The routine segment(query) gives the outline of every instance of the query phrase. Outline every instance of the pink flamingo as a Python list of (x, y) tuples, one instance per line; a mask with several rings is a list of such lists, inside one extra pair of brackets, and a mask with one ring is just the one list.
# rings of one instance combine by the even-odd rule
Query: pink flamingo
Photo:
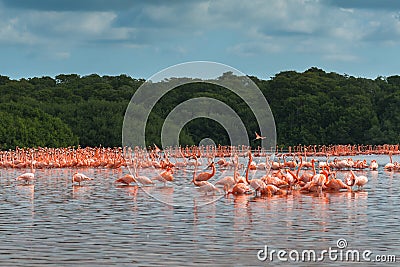
[(352, 186), (358, 186), (358, 189), (362, 189), (364, 185), (368, 182), (368, 178), (365, 176), (359, 175), (361, 176), (356, 176), (352, 170), (350, 170), (351, 174), (350, 178), (347, 179), (347, 185)]
[(307, 183), (300, 189), (302, 190), (306, 190), (310, 191), (312, 188), (317, 187), (320, 194), (321, 192), (322, 194), (323, 187), (325, 187), (325, 183), (327, 183), (328, 182), (329, 172), (325, 170), (321, 171), (321, 173), (317, 174), (316, 173), (315, 166), (315, 162), (313, 162), (313, 172), (314, 174), (311, 181)]
[(237, 183), (237, 179), (238, 173), (237, 174), (238, 164), (238, 157), (236, 153), (234, 163), (235, 161), (234, 168), (234, 172), (233, 177), (231, 176), (227, 176), (222, 178), (215, 183), (215, 186), (221, 185), (224, 187), (225, 191), (229, 190)]
[(152, 185), (155, 183), (152, 180), (145, 176), (139, 176), (138, 168), (137, 164), (138, 166), (138, 160), (135, 160), (136, 162), (135, 166), (134, 164), (135, 177), (134, 177), (137, 182), (143, 185)]
[(345, 189), (349, 191), (351, 191), (351, 187), (347, 185), (341, 180), (336, 178), (336, 171), (335, 173), (334, 171), (333, 176), (326, 184), (325, 182), (326, 190), (331, 191), (339, 191), (343, 189)]
[(28, 184), (35, 179), (34, 172), (29, 172), (22, 174), (17, 177), (16, 180), (19, 181), (24, 181), (25, 184)]
[[(198, 189), (206, 194), (209, 192), (215, 193), (213, 192), (219, 192), (219, 189), (209, 182), (205, 180), (201, 181), (198, 181), (196, 176), (197, 166), (197, 158), (198, 157), (194, 156), (196, 159), (195, 169), (194, 170), (192, 182), (193, 182), (195, 186), (199, 187), (200, 188)], [(215, 173), (215, 170), (214, 171)]]
[(297, 164), (294, 160), (290, 161), (286, 161), (286, 154), (283, 155), (284, 163), (284, 167), (292, 168), (292, 169), (296, 168)]
[(79, 187), (80, 185), (80, 183), (84, 181), (87, 181), (92, 180), (94, 179), (89, 177), (84, 174), (76, 172), (72, 177), (72, 183), (78, 182)]
[(392, 156), (392, 152), (389, 152), (390, 162), (391, 163), (387, 163), (384, 167), (385, 170), (391, 171), (395, 169), (395, 164), (393, 163)]
[[(195, 179), (197, 181), (207, 181), (213, 177), (215, 175), (216, 171), (215, 165), (214, 162), (210, 162), (212, 163), (207, 167), (211, 167), (212, 168), (212, 172), (211, 173), (205, 172), (199, 173)], [(195, 168), (197, 168), (198, 162), (197, 156), (195, 155), (193, 155), (196, 161)]]
[(235, 184), (231, 191), (227, 191), (227, 194), (231, 194), (229, 193), (236, 195), (240, 195), (247, 194), (251, 193), (251, 191), (250, 187), (241, 181), (239, 181), (239, 182)]
[(376, 160), (372, 160), (369, 167), (371, 170), (377, 170), (378, 168), (378, 164)]
[(17, 181), (24, 181), (25, 184), (29, 184), (32, 180), (33, 182), (35, 178), (35, 171), (34, 167), (36, 162), (33, 160), (33, 156), (32, 155), (31, 168), (31, 172), (27, 172), (22, 174), (17, 177), (16, 178)]
[(259, 135), (256, 131), (255, 134), (256, 138), (252, 141), (256, 140), (260, 140), (258, 139), (262, 140), (266, 138), (267, 137)]
[(260, 194), (263, 195), (271, 196), (274, 195), (283, 195), (287, 194), (287, 191), (283, 190), (276, 186), (271, 184), (267, 184), (266, 186), (261, 189), (260, 190)]
[(248, 152), (249, 158), (249, 160), (246, 172), (246, 177), (245, 175), (246, 181), (255, 191), (256, 196), (257, 195), (257, 191), (258, 193), (265, 185), (265, 183), (260, 179), (252, 179), (250, 180), (248, 179), (250, 166), (251, 166), (252, 160), (253, 159), (251, 151)]
[(129, 184), (134, 182), (135, 184), (136, 182), (136, 181), (133, 175), (129, 174), (127, 174), (119, 178), (114, 182), (119, 183), (121, 183), (126, 185), (130, 185)]
[[(250, 158), (248, 164), (246, 171), (246, 178), (240, 177), (242, 176), (238, 177), (235, 181), (236, 183), (233, 187), (231, 191), (225, 190), (226, 192), (226, 194), (233, 194), (238, 195), (247, 194), (251, 193), (251, 189), (248, 185), (248, 176), (250, 168), (251, 160)], [(247, 181), (247, 185), (246, 183)]]
[(152, 179), (165, 183), (164, 184), (165, 186), (166, 182), (170, 182), (174, 181), (173, 172), (173, 170), (172, 169), (168, 167), (167, 169)]

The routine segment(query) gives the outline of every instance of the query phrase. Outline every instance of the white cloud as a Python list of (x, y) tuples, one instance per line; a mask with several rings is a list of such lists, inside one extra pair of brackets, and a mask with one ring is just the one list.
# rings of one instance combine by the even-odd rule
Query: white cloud
[(38, 42), (38, 38), (27, 29), (20, 21), (19, 17), (14, 17), (0, 22), (0, 43), (13, 44), (18, 44), (29, 45), (34, 44)]
[[(196, 52), (190, 46), (195, 39), (209, 40), (210, 49), (218, 48), (226, 53), (248, 57), (267, 54), (288, 53), (313, 54), (328, 60), (351, 61), (357, 60), (356, 51), (366, 42), (381, 45), (394, 45), (400, 43), (400, 22), (397, 14), (387, 10), (360, 9), (349, 6), (326, 5), (326, 1), (310, 0), (286, 0), (274, 1), (256, 0), (249, 3), (238, 0), (222, 0), (218, 1), (187, 1), (143, 2), (127, 9), (112, 9), (102, 8), (106, 11), (51, 11), (28, 9), (17, 10), (13, 9), (0, 11), (0, 44), (16, 43), (31, 46), (41, 46), (50, 51), (54, 51), (55, 58), (70, 58), (72, 48), (90, 44), (103, 43), (135, 49), (152, 47), (152, 51), (159, 50), (161, 46), (171, 47), (178, 40), (182, 40), (170, 52), (180, 56)], [(226, 38), (228, 31), (233, 38)], [(214, 37), (207, 37), (212, 33)]]

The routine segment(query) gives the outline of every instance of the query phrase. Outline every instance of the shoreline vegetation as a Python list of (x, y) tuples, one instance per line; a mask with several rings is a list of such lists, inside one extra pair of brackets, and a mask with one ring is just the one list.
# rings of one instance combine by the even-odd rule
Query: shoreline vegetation
[[(250, 77), (260, 89), (266, 98), (273, 113), (276, 125), (278, 148), (286, 150), (299, 144), (305, 145), (322, 144), (369, 144), (373, 146), (384, 144), (398, 144), (400, 140), (400, 76), (380, 77), (374, 79), (360, 78), (324, 71), (314, 67), (303, 72), (289, 71), (280, 72), (268, 80)], [(0, 150), (14, 150), (18, 147), (120, 147), (122, 138), (122, 125), (126, 109), (132, 96), (145, 80), (132, 78), (126, 75), (112, 76), (61, 74), (54, 77), (38, 77), (16, 80), (0, 75)], [(178, 87), (165, 95), (153, 108), (148, 121), (146, 131), (146, 145), (160, 144), (161, 127), (169, 112), (180, 103), (193, 98), (204, 96), (220, 100), (232, 108), (240, 117), (244, 123), (249, 136), (259, 131), (257, 123), (249, 107), (237, 96), (228, 90), (214, 85), (195, 82), (187, 85)], [(229, 144), (229, 136), (223, 127), (216, 122), (205, 118), (197, 118), (185, 125), (180, 134), (180, 142), (182, 146), (198, 144), (203, 138), (210, 138), (217, 144)], [(249, 143), (253, 148), (261, 144), (256, 140)], [(233, 73), (225, 73), (227, 79)]]

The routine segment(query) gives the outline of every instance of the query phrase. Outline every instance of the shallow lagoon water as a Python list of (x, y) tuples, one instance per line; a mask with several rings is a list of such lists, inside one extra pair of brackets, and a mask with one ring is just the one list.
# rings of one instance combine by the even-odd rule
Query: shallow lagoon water
[[(0, 266), (42, 266), (48, 264), (59, 266), (109, 266), (113, 265), (122, 266), (267, 266), (309, 266), (322, 264), (310, 262), (279, 261), (276, 257), (262, 262), (257, 257), (258, 252), (268, 246), (269, 251), (274, 250), (314, 250), (318, 253), (324, 249), (337, 248), (337, 239), (344, 238), (347, 242), (347, 249), (372, 251), (371, 260), (377, 255), (397, 255), (397, 262), (400, 260), (400, 233), (398, 229), (400, 198), (400, 172), (384, 172), (383, 165), (389, 161), (388, 156), (362, 156), (354, 158), (378, 159), (380, 170), (356, 172), (368, 176), (369, 182), (362, 191), (315, 194), (301, 194), (295, 191), (292, 195), (267, 197), (203, 195), (191, 184), (192, 170), (175, 172), (176, 183), (143, 188), (117, 185), (113, 181), (129, 170), (89, 169), (68, 169), (36, 170), (36, 180), (34, 185), (21, 185), (13, 179), (25, 170), (0, 170)], [(76, 170), (96, 179), (79, 186), (72, 186), (71, 177)], [(332, 260), (325, 256), (323, 264), (334, 266), (352, 265), (353, 263), (337, 260)], [(141, 174), (152, 177), (153, 170), (143, 170)], [(233, 171), (222, 173), (218, 171), (213, 181)], [(345, 171), (337, 173), (339, 178), (349, 173)], [(251, 175), (258, 177), (264, 175), (260, 171)], [(394, 161), (400, 161), (400, 156), (394, 156)], [(393, 267), (396, 263), (388, 263)]]

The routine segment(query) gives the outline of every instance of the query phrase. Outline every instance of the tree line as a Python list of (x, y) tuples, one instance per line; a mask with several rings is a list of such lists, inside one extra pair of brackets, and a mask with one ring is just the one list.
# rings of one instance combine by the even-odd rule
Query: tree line
[[(277, 133), (277, 144), (282, 147), (300, 144), (397, 144), (400, 139), (400, 76), (379, 77), (375, 79), (359, 78), (322, 70), (314, 67), (303, 72), (283, 71), (266, 80), (251, 76), (252, 81), (259, 87), (269, 104), (275, 120)], [(82, 76), (75, 74), (61, 74), (54, 77), (38, 77), (13, 80), (6, 76), (0, 76), (0, 150), (11, 149), (17, 147), (31, 147), (44, 146), (51, 147), (82, 146), (121, 146), (123, 119), (130, 100), (136, 91), (145, 81), (124, 75), (114, 76), (100, 76), (96, 74)], [(244, 123), (249, 136), (254, 136), (254, 131), (259, 131), (257, 122), (251, 110), (241, 98), (225, 88), (213, 84), (193, 83), (179, 86), (162, 97), (152, 109), (146, 127), (146, 145), (161, 144), (160, 138), (162, 125), (167, 116), (177, 105), (195, 97), (206, 97), (213, 98), (225, 103), (237, 113)], [(180, 133), (180, 145), (198, 144), (203, 138), (211, 138), (216, 144), (229, 144), (229, 137), (226, 131), (218, 122), (205, 118), (197, 118), (186, 124)], [(255, 146), (260, 143), (253, 140), (250, 145)]]

